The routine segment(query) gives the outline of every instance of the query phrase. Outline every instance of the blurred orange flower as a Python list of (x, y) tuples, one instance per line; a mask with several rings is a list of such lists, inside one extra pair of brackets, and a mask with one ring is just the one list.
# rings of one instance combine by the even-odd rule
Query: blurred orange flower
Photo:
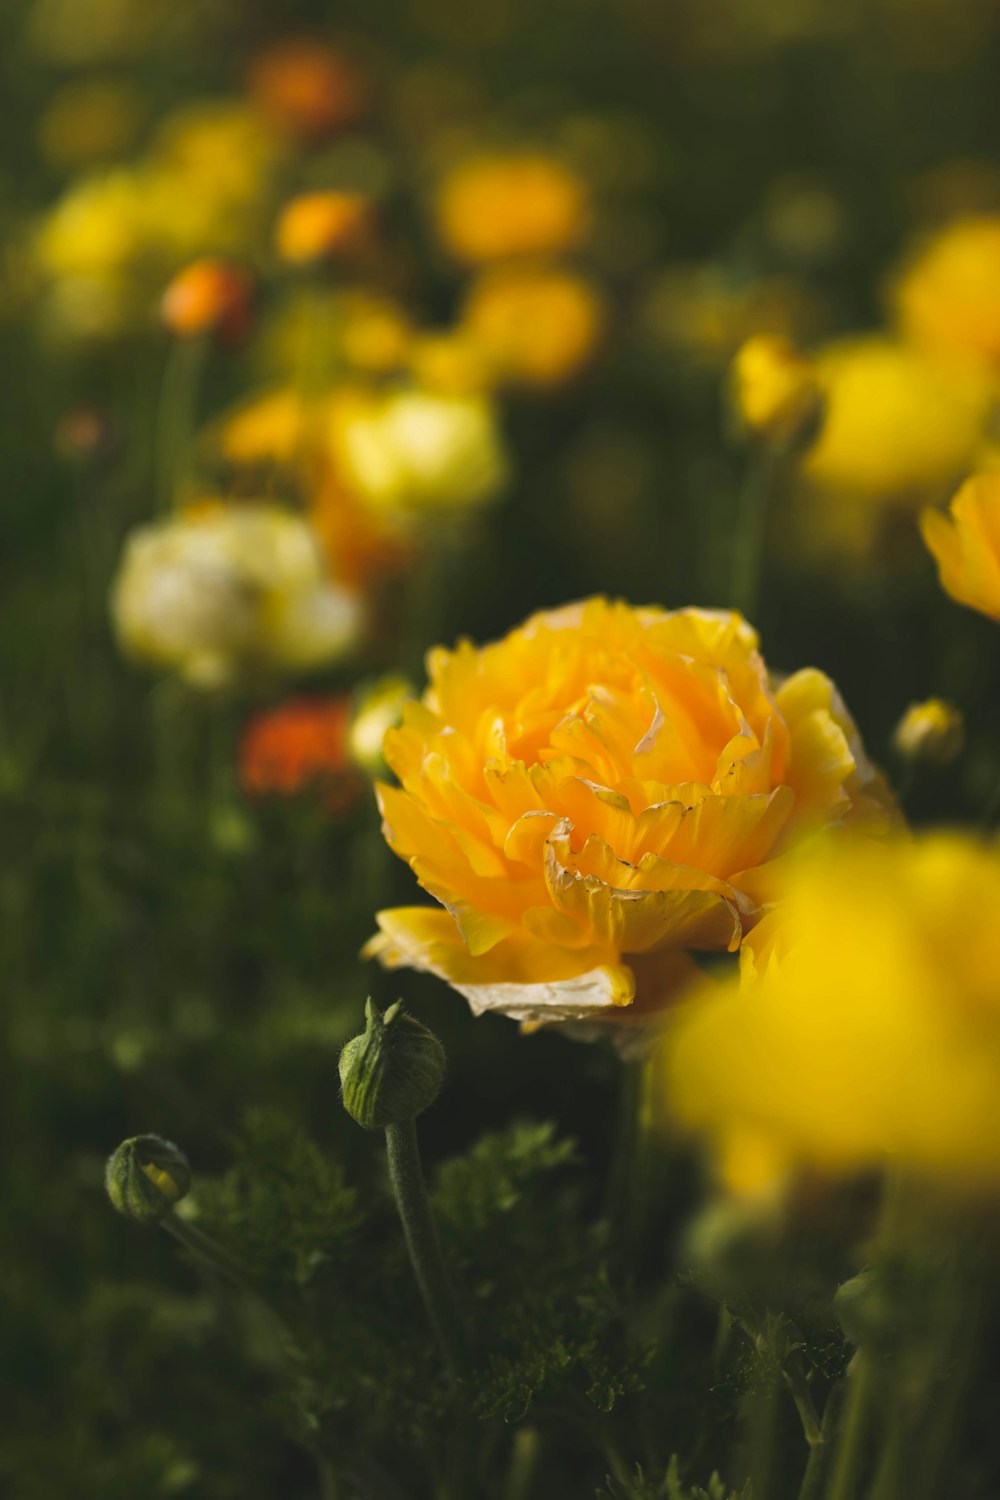
[(572, 376), (589, 360), (601, 335), (605, 319), (604, 304), (596, 287), (582, 276), (562, 268), (513, 264), (488, 269), (472, 283), (464, 309), (463, 328), (497, 378), (542, 387), (556, 385)]
[(211, 332), (227, 343), (237, 342), (247, 331), (252, 309), (252, 282), (248, 272), (234, 264), (214, 258), (204, 258), (192, 262), (173, 278), (164, 291), (160, 306), (161, 322), (178, 338), (195, 338)]
[(556, 159), (540, 154), (478, 155), (459, 164), (443, 179), (436, 201), (437, 228), (441, 241), (457, 260), (473, 264), (567, 249), (582, 243), (591, 225), (591, 209), (586, 184), (570, 167)]
[(347, 750), (352, 703), (347, 696), (321, 700), (297, 700), (255, 716), (244, 729), (239, 752), (239, 777), (244, 790), (251, 796), (290, 796), (311, 785), (321, 786), (327, 803), (338, 810), (350, 804), (363, 786)]
[(369, 100), (369, 81), (356, 62), (341, 52), (317, 40), (304, 38), (290, 38), (274, 44), (256, 58), (250, 69), (247, 87), (251, 98), (273, 125), (306, 140), (318, 139), (357, 122), (366, 112)]
[(282, 259), (291, 264), (303, 264), (340, 255), (350, 255), (361, 249), (368, 241), (372, 225), (370, 200), (362, 194), (332, 191), (324, 191), (299, 195), (286, 205), (279, 218), (276, 234), (277, 249)]

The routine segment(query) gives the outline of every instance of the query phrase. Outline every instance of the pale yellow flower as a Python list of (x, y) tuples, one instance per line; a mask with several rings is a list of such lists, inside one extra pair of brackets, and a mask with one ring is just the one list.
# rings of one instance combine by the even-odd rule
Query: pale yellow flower
[(346, 654), (358, 641), (362, 620), (357, 598), (328, 578), (316, 537), (302, 518), (270, 505), (207, 504), (167, 520), (138, 528), (129, 536), (111, 597), (112, 618), (125, 653), (154, 667), (174, 671), (195, 687), (210, 689), (226, 685), (256, 671), (298, 672), (315, 669)]
[(467, 643), (428, 656), (430, 685), (421, 702), (404, 705), (402, 726), (386, 734), (385, 757), (402, 786), (378, 788), (386, 838), (440, 905), (382, 911), (372, 949), (385, 963), (426, 969), (448, 980), (478, 1012), (492, 1008), (534, 1023), (640, 1015), (664, 1006), (687, 969), (686, 949), (735, 949), (759, 917), (777, 857), (806, 834), (836, 822), (882, 829), (889, 818), (889, 798), (831, 681), (810, 668), (772, 686), (751, 628), (738, 614), (695, 610), (635, 609), (598, 598), (533, 617), (503, 640), (479, 650)]
[(964, 743), (964, 719), (960, 710), (953, 704), (941, 698), (933, 698), (909, 705), (894, 730), (893, 745), (899, 755), (907, 760), (928, 762), (940, 765), (948, 765), (959, 755)]
[[(792, 864), (780, 905), (757, 932), (767, 937), (767, 951), (745, 966), (742, 979), (692, 995), (668, 1037), (666, 1087), (673, 1115), (713, 1142), (735, 1186), (757, 1187), (771, 1174), (802, 1164), (830, 1173), (847, 1173), (893, 1162), (947, 1186), (1000, 1185), (1000, 993), (996, 983), (1000, 967), (1000, 854), (960, 835), (935, 835), (920, 840), (823, 842)], [(751, 1182), (745, 1169), (751, 1157), (757, 1164)]]

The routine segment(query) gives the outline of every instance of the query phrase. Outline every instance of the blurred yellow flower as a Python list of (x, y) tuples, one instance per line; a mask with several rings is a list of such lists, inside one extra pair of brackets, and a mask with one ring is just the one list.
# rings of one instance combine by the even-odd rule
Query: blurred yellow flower
[(730, 401), (738, 423), (743, 432), (763, 439), (777, 447), (800, 445), (818, 431), (823, 402), (818, 376), (813, 364), (802, 357), (788, 340), (774, 336), (758, 335), (747, 340), (737, 352), (730, 369)]
[(907, 335), (945, 353), (973, 356), (1000, 371), (1000, 214), (962, 218), (941, 229), (914, 257), (898, 279), (894, 294), (899, 321)]
[(123, 273), (135, 262), (144, 249), (146, 220), (141, 181), (127, 168), (112, 171), (88, 174), (77, 180), (57, 202), (39, 226), (37, 238), (37, 254), (42, 270), (52, 277), (101, 277)]
[(640, 1015), (665, 1005), (686, 965), (685, 949), (736, 949), (758, 917), (772, 862), (800, 837), (831, 823), (884, 828), (890, 800), (831, 681), (810, 668), (772, 686), (752, 628), (737, 614), (696, 610), (636, 609), (597, 598), (533, 617), (501, 641), (478, 650), (468, 643), (428, 655), (429, 687), (421, 701), (404, 705), (402, 726), (386, 734), (384, 756), (402, 785), (378, 787), (385, 837), (441, 906), (384, 910), (369, 950), (390, 967), (405, 965), (439, 974), (462, 993), (476, 1012), (494, 1009), (534, 1023), (612, 1017), (635, 1002)]
[(249, 323), (253, 291), (251, 279), (243, 268), (215, 258), (202, 258), (189, 264), (174, 277), (164, 291), (160, 306), (161, 320), (166, 328), (178, 338), (195, 338), (212, 332), (229, 344), (245, 335)]
[(366, 288), (336, 290), (311, 284), (307, 289), (292, 286), (265, 318), (254, 348), (258, 365), (269, 380), (283, 375), (295, 378), (321, 364), (327, 371), (345, 368), (366, 374), (389, 374), (402, 368), (413, 336), (412, 324), (404, 308), (392, 296)]
[(591, 225), (591, 211), (586, 184), (567, 164), (536, 152), (474, 156), (458, 164), (445, 176), (439, 188), (435, 205), (438, 234), (443, 244), (456, 259), (469, 264), (561, 251), (583, 242)]
[(592, 356), (605, 324), (605, 308), (599, 292), (593, 282), (574, 272), (558, 267), (513, 264), (494, 267), (480, 274), (470, 286), (462, 314), (462, 329), (499, 380), (543, 387), (557, 385), (574, 375)]
[(291, 200), (281, 212), (276, 231), (276, 245), (282, 260), (294, 265), (305, 264), (331, 257), (354, 254), (366, 245), (372, 230), (371, 205), (369, 199), (360, 193), (319, 191), (301, 195)]
[(835, 342), (817, 352), (816, 363), (827, 402), (820, 437), (803, 458), (802, 477), (806, 485), (799, 522), (819, 541), (863, 554), (871, 549), (888, 514), (911, 513), (926, 502), (945, 495), (967, 466), (977, 446), (992, 397), (992, 383), (977, 371), (944, 363), (931, 354), (878, 334)]
[(254, 671), (296, 672), (312, 670), (344, 655), (357, 643), (362, 625), (358, 598), (328, 579), (318, 541), (306, 522), (291, 512), (268, 505), (207, 503), (170, 519), (138, 528), (129, 536), (111, 595), (112, 617), (121, 646), (128, 655), (152, 666), (174, 671), (193, 686), (206, 689), (222, 687)]
[(414, 691), (411, 683), (403, 675), (392, 673), (362, 686), (356, 693), (348, 733), (348, 750), (353, 761), (371, 776), (384, 774), (386, 768), (383, 753), (383, 743), (387, 731), (400, 723), (405, 703), (414, 699)]
[(893, 745), (899, 755), (907, 760), (928, 762), (940, 765), (948, 765), (959, 755), (964, 743), (964, 719), (962, 713), (954, 704), (939, 698), (933, 698), (909, 705), (894, 730)]
[(957, 834), (881, 843), (851, 840), (813, 846), (791, 866), (783, 901), (770, 918), (770, 952), (726, 986), (692, 996), (667, 1040), (667, 1097), (675, 1116), (716, 1143), (724, 1166), (736, 1162), (737, 1187), (757, 1187), (740, 1168), (752, 1145), (760, 1178), (800, 1163), (838, 1174), (895, 1162), (947, 1185), (1000, 1184), (1000, 992), (996, 984), (1000, 968), (1000, 853)]
[(407, 365), (416, 384), (429, 391), (453, 395), (466, 395), (488, 389), (494, 384), (491, 371), (477, 343), (461, 327), (452, 331), (436, 331), (419, 334), (412, 339), (407, 354)]
[(920, 525), (924, 540), (937, 561), (941, 585), (952, 598), (1000, 622), (1000, 471), (975, 476), (964, 483), (952, 501), (949, 510), (950, 519), (940, 511), (928, 509), (921, 514)]
[(483, 504), (493, 498), (506, 480), (507, 462), (494, 405), (486, 394), (453, 395), (414, 387), (385, 392), (344, 387), (333, 403), (331, 435), (335, 462), (344, 482), (369, 505), (400, 518), (463, 510)]

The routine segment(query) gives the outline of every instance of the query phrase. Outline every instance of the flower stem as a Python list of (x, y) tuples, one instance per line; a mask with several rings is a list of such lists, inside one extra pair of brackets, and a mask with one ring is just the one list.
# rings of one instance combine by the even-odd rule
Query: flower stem
[(780, 467), (778, 457), (772, 449), (765, 446), (752, 455), (740, 497), (732, 554), (730, 586), (730, 600), (732, 607), (751, 619), (755, 616), (757, 608), (768, 515), (776, 487)]
[(847, 1399), (840, 1430), (836, 1458), (827, 1500), (858, 1500), (859, 1475), (864, 1455), (865, 1441), (872, 1418), (877, 1385), (872, 1355), (865, 1348), (859, 1348), (854, 1355), (848, 1375)]
[(412, 1118), (404, 1123), (386, 1126), (385, 1134), (390, 1178), (413, 1269), (427, 1313), (449, 1369), (453, 1375), (460, 1376), (468, 1370), (469, 1360), (464, 1326), (436, 1232), (422, 1168), (415, 1123)]
[(822, 1423), (815, 1441), (810, 1440), (809, 1457), (798, 1494), (797, 1500), (819, 1500), (823, 1493), (835, 1437), (840, 1418), (845, 1391), (843, 1381), (838, 1381), (828, 1395), (823, 1413)]
[(156, 484), (159, 507), (165, 512), (170, 510), (178, 492), (183, 490), (189, 473), (191, 448), (196, 424), (198, 391), (208, 342), (204, 338), (174, 340), (170, 346), (163, 373), (157, 417), (156, 445), (157, 465)]

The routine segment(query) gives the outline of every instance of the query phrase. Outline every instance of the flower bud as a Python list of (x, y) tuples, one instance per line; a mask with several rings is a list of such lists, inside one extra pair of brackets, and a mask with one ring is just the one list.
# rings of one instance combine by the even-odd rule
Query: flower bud
[(248, 273), (239, 267), (218, 259), (204, 258), (192, 262), (178, 273), (166, 287), (160, 305), (161, 322), (176, 338), (191, 339), (207, 334), (216, 334), (226, 343), (237, 343), (247, 330), (251, 314), (252, 286)]
[(139, 1222), (154, 1222), (164, 1218), (189, 1191), (191, 1183), (191, 1171), (186, 1157), (175, 1144), (155, 1135), (147, 1134), (128, 1139), (120, 1145), (108, 1159), (105, 1171), (105, 1186), (113, 1206), (120, 1214)]
[(372, 777), (384, 774), (385, 768), (383, 745), (386, 732), (401, 721), (404, 704), (415, 697), (412, 685), (401, 674), (387, 674), (359, 690), (355, 698), (353, 713), (348, 733), (348, 748), (351, 760)]
[(352, 254), (364, 247), (371, 232), (371, 213), (369, 200), (360, 193), (322, 191), (300, 195), (289, 202), (279, 218), (276, 235), (277, 249), (282, 259), (288, 264), (303, 265), (332, 257)]
[(800, 355), (786, 339), (762, 335), (747, 339), (737, 352), (730, 368), (729, 383), (729, 402), (743, 437), (759, 439), (772, 446), (781, 448), (804, 447), (816, 437), (823, 410), (823, 398), (815, 367)]
[(922, 762), (944, 766), (950, 764), (961, 752), (964, 741), (964, 720), (961, 711), (954, 705), (944, 699), (932, 698), (925, 701), (911, 704), (898, 722), (893, 735), (893, 745), (897, 753), (907, 761)]
[(363, 1128), (376, 1129), (402, 1124), (414, 1118), (433, 1102), (443, 1082), (446, 1064), (444, 1049), (433, 1033), (404, 1011), (399, 1001), (380, 1014), (370, 997), (366, 1002), (366, 1031), (349, 1041), (341, 1052), (339, 1067), (344, 1107)]

